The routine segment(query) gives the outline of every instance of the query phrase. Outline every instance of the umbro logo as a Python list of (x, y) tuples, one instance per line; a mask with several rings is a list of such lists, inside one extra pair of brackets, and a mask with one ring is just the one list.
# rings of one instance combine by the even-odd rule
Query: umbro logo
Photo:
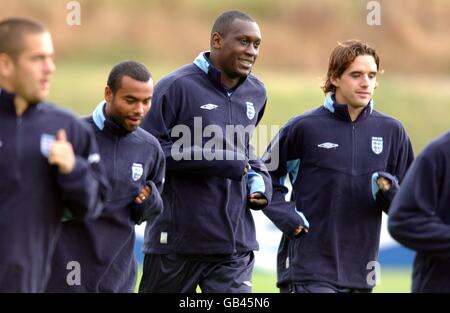
[(209, 103), (204, 105), (203, 104), (200, 108), (202, 109), (209, 110), (211, 110), (215, 109), (219, 106), (211, 103)]
[(319, 148), (330, 149), (336, 148), (340, 145), (334, 143), (326, 142), (318, 145)]
[(89, 155), (88, 159), (88, 163), (90, 164), (99, 163), (101, 158), (99, 154), (98, 153), (94, 153), (94, 154)]

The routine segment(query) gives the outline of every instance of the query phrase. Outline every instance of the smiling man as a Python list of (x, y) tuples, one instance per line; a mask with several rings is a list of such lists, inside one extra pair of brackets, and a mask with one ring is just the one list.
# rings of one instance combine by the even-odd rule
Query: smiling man
[[(159, 139), (165, 153), (167, 164), (165, 189), (162, 195), (164, 203), (164, 212), (153, 225), (147, 225), (143, 250), (145, 254), (143, 277), (140, 286), (140, 292), (195, 292), (198, 285), (205, 292), (250, 292), (254, 260), (253, 251), (258, 249), (254, 223), (250, 210), (264, 208), (270, 199), (271, 193), (269, 177), (261, 161), (255, 158), (249, 143), (252, 131), (243, 131), (256, 126), (262, 118), (266, 102), (266, 91), (262, 83), (250, 73), (259, 53), (261, 34), (257, 23), (247, 14), (237, 11), (228, 11), (217, 17), (211, 32), (210, 43), (211, 52), (202, 52), (193, 62), (162, 78), (155, 88), (153, 107), (142, 125)], [(175, 143), (181, 131), (191, 139), (192, 146), (177, 147)], [(237, 130), (230, 139), (222, 136), (230, 126)], [(215, 133), (215, 144), (211, 146), (209, 137), (195, 136), (204, 132), (211, 136)], [(214, 158), (204, 157), (213, 154)]]
[[(273, 184), (273, 196), (271, 204), (263, 211), (283, 233), (278, 254), (278, 286), (282, 292), (369, 292), (374, 286), (369, 278), (378, 254), (382, 211), (387, 212), (398, 185), (413, 159), (413, 153), (410, 141), (400, 122), (375, 110), (372, 97), (377, 83), (376, 78), (379, 71), (379, 57), (375, 50), (366, 44), (352, 40), (338, 45), (331, 54), (327, 76), (323, 91), (327, 94), (323, 106), (291, 119), (272, 142), (264, 158), (267, 162), (279, 157), (279, 168), (270, 172)], [(293, 190), (289, 201), (284, 200), (288, 190), (284, 183), (289, 175)]]
[(55, 70), (53, 59), (53, 47), (51, 35), (39, 22), (22, 18), (11, 18), (0, 22), (0, 235), (0, 292), (43, 292), (50, 273), (50, 264), (60, 229), (62, 212), (67, 208), (76, 219), (85, 219), (98, 216), (101, 212), (103, 201), (106, 195), (106, 177), (100, 160), (96, 141), (91, 129), (72, 114), (45, 101), (49, 92), (51, 77)]
[[(158, 141), (151, 134), (138, 127), (150, 107), (153, 93), (153, 81), (150, 74), (144, 65), (134, 61), (125, 61), (116, 65), (111, 71), (105, 89), (105, 99), (96, 108), (92, 116), (86, 119), (94, 131), (100, 148), (100, 153), (106, 169), (111, 191), (106, 201), (104, 210), (98, 219), (81, 223), (71, 219), (64, 223), (61, 236), (58, 242), (53, 260), (51, 277), (46, 292), (133, 292), (137, 274), (137, 266), (134, 253), (135, 235), (134, 226), (144, 221), (150, 224), (162, 210), (162, 201), (160, 196), (165, 172), (165, 158)], [(78, 262), (80, 271), (72, 273), (70, 264), (74, 261)]]

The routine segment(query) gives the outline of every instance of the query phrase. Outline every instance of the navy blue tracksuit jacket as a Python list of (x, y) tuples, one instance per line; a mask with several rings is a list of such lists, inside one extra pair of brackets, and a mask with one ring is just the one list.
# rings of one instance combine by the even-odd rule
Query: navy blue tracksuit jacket
[[(154, 224), (147, 225), (143, 250), (146, 254), (150, 253), (163, 254), (169, 253), (188, 254), (229, 254), (249, 251), (258, 249), (253, 218), (247, 204), (248, 193), (259, 191), (270, 201), (271, 193), (270, 178), (261, 161), (255, 158), (249, 143), (253, 131), (245, 131), (244, 127), (255, 127), (262, 117), (266, 102), (266, 92), (263, 84), (252, 75), (243, 79), (233, 92), (226, 90), (220, 81), (220, 72), (208, 61), (208, 53), (201, 53), (192, 64), (184, 66), (160, 80), (155, 89), (151, 109), (142, 126), (153, 134), (160, 142), (165, 154), (167, 167), (165, 187), (162, 196), (164, 204), (164, 211)], [(246, 162), (251, 164), (252, 168), (249, 175), (243, 176)], [(226, 128), (234, 128), (236, 132), (227, 138)], [(215, 157), (209, 157), (212, 150)]]
[[(62, 212), (66, 208), (76, 217), (80, 219), (99, 216), (107, 188), (106, 176), (101, 163), (96, 142), (92, 130), (73, 115), (48, 103), (32, 105), (19, 117), (15, 114), (14, 95), (0, 89), (0, 292), (44, 292), (49, 275), (51, 260), (60, 229)], [(67, 175), (60, 174), (56, 166), (50, 166), (47, 158), (50, 147), (59, 129), (64, 129), (76, 155), (76, 162), (73, 171)]]
[(448, 132), (428, 145), (413, 163), (406, 176), (400, 189), (391, 206), (388, 227), (392, 236), (402, 244), (409, 248), (413, 249), (417, 252), (414, 262), (412, 292), (450, 292), (450, 163), (450, 132)]
[[(278, 275), (278, 285), (303, 282), (326, 282), (341, 287), (364, 289), (373, 288), (368, 283), (367, 276), (374, 267), (368, 266), (369, 262), (377, 260), (378, 253), (382, 210), (376, 205), (375, 195), (378, 190), (374, 179), (379, 171), (388, 172), (401, 180), (413, 158), (412, 148), (406, 132), (398, 121), (374, 110), (372, 100), (355, 122), (351, 122), (346, 105), (335, 104), (333, 96), (328, 95), (323, 106), (291, 119), (281, 130), (279, 134), (272, 142), (268, 152), (264, 157), (267, 161), (279, 157), (279, 167), (271, 172), (273, 187), (272, 204), (263, 211), (284, 234), (279, 247), (277, 263)], [(293, 238), (294, 229), (300, 225), (309, 226), (309, 234)], [(284, 183), (288, 176), (294, 188), (289, 202), (284, 199), (288, 190)]]
[[(140, 128), (130, 133), (110, 119), (105, 117), (104, 110), (105, 103), (101, 102), (97, 107), (93, 115), (86, 120), (94, 130), (108, 177), (110, 192), (103, 211), (98, 219), (82, 223), (72, 220), (64, 223), (53, 259), (51, 277), (47, 288), (47, 292), (133, 292), (137, 274), (136, 270), (137, 266), (134, 253), (135, 235), (134, 225), (143, 221), (150, 223), (162, 212), (162, 200), (160, 194), (162, 190), (165, 170), (165, 158), (159, 143), (152, 135)], [(72, 260), (78, 261), (81, 268), (80, 285), (70, 285), (65, 281), (68, 274), (67, 265)], [(151, 196), (139, 205), (135, 203), (135, 199), (145, 184), (152, 188)]]

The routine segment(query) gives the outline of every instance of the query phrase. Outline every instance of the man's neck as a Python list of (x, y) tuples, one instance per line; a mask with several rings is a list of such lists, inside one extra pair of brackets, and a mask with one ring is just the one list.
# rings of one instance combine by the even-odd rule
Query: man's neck
[(351, 105), (347, 105), (347, 109), (351, 120), (353, 122), (358, 118), (361, 113), (365, 108), (366, 107), (359, 107), (355, 108), (350, 106)]
[(360, 106), (354, 107), (348, 104), (346, 104), (346, 101), (337, 93), (334, 94), (335, 101), (339, 104), (344, 104), (347, 106), (347, 110), (349, 115), (352, 122), (354, 122), (364, 110), (366, 107), (367, 106), (361, 107)]
[(4, 81), (0, 80), (0, 89), (2, 89), (8, 92), (8, 93), (15, 94), (14, 100), (15, 104), (16, 114), (17, 116), (21, 116), (26, 110), (29, 107), (29, 103), (23, 98), (15, 93), (14, 89), (11, 85)]
[(231, 78), (227, 76), (225, 72), (222, 70), (220, 66), (218, 66), (218, 62), (215, 59), (215, 57), (213, 53), (210, 53), (209, 58), (210, 63), (217, 69), (221, 72), (220, 78), (221, 76), (221, 82), (224, 86), (230, 90), (233, 90), (239, 83), (240, 78), (239, 77), (235, 78)]
[(22, 116), (23, 114), (29, 106), (29, 104), (26, 100), (21, 97), (17, 95), (16, 94), (15, 100), (14, 98), (16, 111), (17, 116)]

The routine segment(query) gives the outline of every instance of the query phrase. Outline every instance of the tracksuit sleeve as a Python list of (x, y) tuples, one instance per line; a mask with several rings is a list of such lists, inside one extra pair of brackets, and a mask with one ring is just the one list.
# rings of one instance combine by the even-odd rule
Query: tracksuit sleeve
[(167, 171), (197, 174), (211, 176), (217, 176), (237, 180), (241, 180), (243, 176), (245, 167), (248, 161), (245, 156), (233, 151), (221, 150), (218, 149), (214, 151), (215, 158), (211, 160), (204, 158), (203, 148), (198, 146), (177, 146), (172, 139), (172, 129), (176, 126), (189, 130), (188, 126), (184, 126), (178, 123), (183, 118), (178, 116), (173, 106), (175, 101), (169, 101), (169, 98), (173, 100), (173, 95), (170, 97), (155, 90), (151, 110), (146, 116), (143, 122), (142, 127), (154, 135), (159, 141), (164, 152)]
[(132, 218), (138, 225), (145, 221), (152, 223), (163, 211), (163, 202), (161, 196), (163, 189), (165, 174), (165, 158), (162, 150), (159, 146), (158, 148), (153, 168), (149, 172), (147, 178), (146, 183), (151, 189), (151, 193), (150, 197), (140, 204), (134, 204), (132, 211)]
[(249, 208), (257, 210), (263, 209), (269, 205), (272, 197), (272, 184), (271, 180), (270, 175), (263, 161), (257, 158), (254, 147), (250, 145), (249, 147), (250, 153), (250, 158), (249, 163), (251, 167), (248, 173), (247, 187), (248, 191), (248, 195), (255, 193), (261, 193), (266, 199), (268, 203), (262, 207), (256, 206), (249, 203)]
[(272, 169), (269, 171), (271, 179), (273, 192), (271, 202), (269, 206), (263, 209), (263, 213), (289, 238), (294, 238), (294, 231), (297, 227), (302, 226), (309, 229), (309, 224), (305, 217), (301, 212), (297, 210), (295, 202), (291, 200), (287, 201), (285, 197), (288, 192), (288, 188), (285, 185), (285, 180), (290, 173), (291, 169), (288, 165), (287, 149), (288, 145), (287, 141), (288, 137), (288, 127), (284, 127), (276, 136), (271, 143), (267, 151), (263, 157), (264, 162), (269, 166), (273, 167), (277, 164), (276, 168)]
[(425, 253), (429, 256), (435, 258), (450, 258), (450, 225), (446, 224), (435, 210), (439, 207), (439, 203), (442, 199), (442, 193), (448, 186), (443, 185), (445, 172), (445, 158), (438, 155), (426, 155), (422, 154), (412, 165), (406, 176), (400, 189), (392, 204), (389, 216), (388, 227), (390, 234), (400, 243), (411, 249), (421, 253)]
[(79, 219), (88, 219), (98, 217), (102, 211), (104, 202), (107, 196), (108, 188), (108, 183), (106, 174), (103, 163), (101, 161), (99, 151), (95, 137), (90, 128), (81, 121), (77, 121), (73, 126), (71, 130), (65, 130), (69, 135), (69, 141), (71, 142), (76, 158), (75, 166), (71, 173), (65, 175), (58, 172), (57, 176), (57, 180), (62, 193), (64, 204), (74, 218)]
[[(376, 203), (377, 208), (387, 213), (389, 213), (390, 206), (394, 198), (400, 187), (399, 184), (400, 184), (408, 169), (414, 159), (414, 155), (412, 145), (406, 131), (402, 128), (400, 132), (399, 144), (397, 157), (395, 161), (396, 166), (391, 173), (385, 172), (377, 172), (372, 175), (372, 193)], [(387, 191), (380, 190), (376, 182), (379, 176), (386, 178), (391, 181), (391, 188)]]

